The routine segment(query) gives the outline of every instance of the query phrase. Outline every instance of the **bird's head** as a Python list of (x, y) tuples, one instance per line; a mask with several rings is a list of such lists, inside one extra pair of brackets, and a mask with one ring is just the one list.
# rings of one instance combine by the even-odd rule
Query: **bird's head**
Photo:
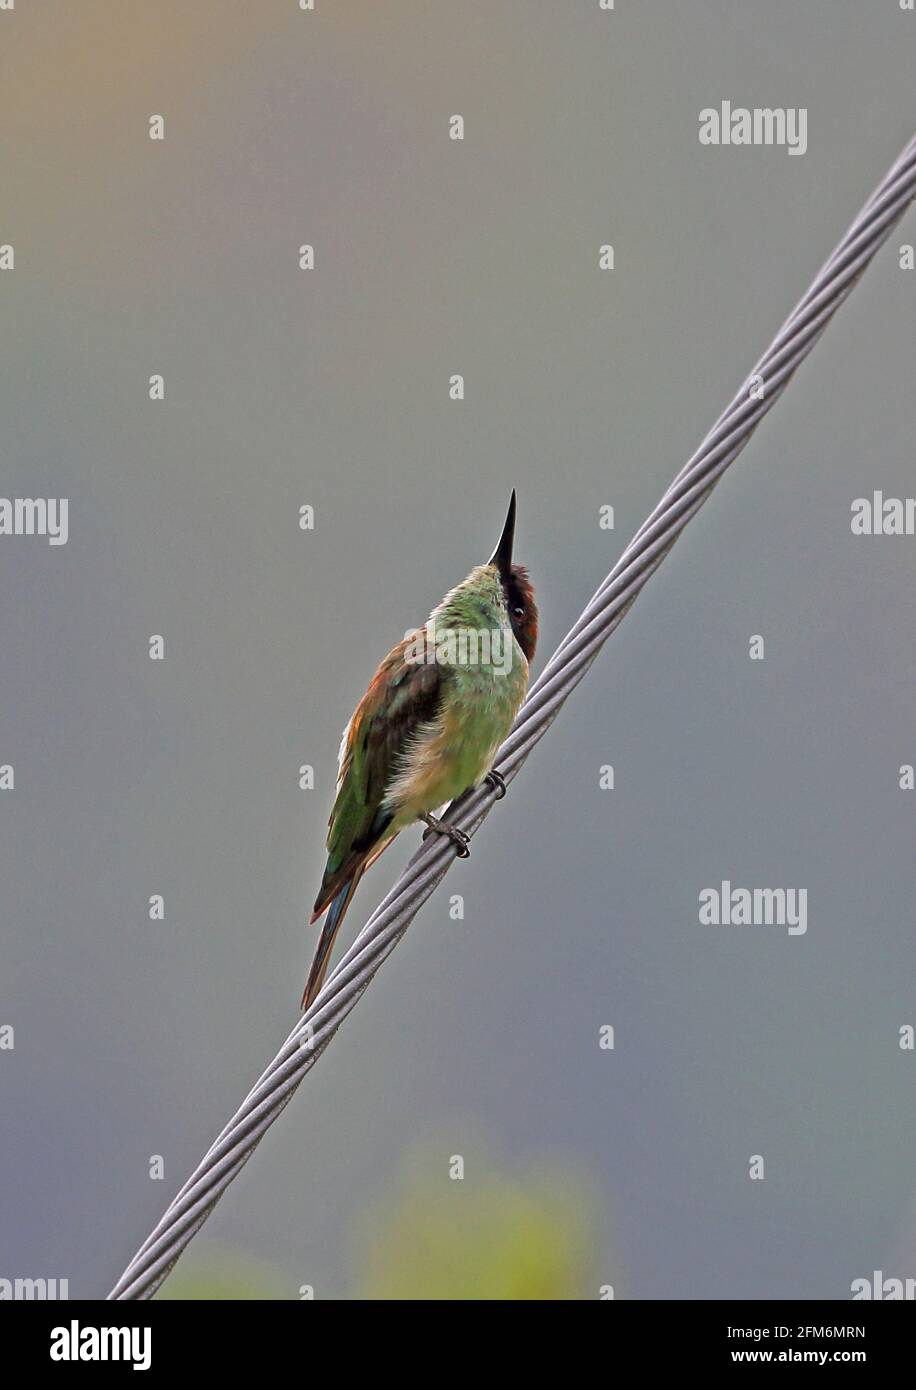
[(497, 570), (512, 630), (521, 649), (529, 663), (533, 660), (538, 635), (538, 611), (527, 569), (523, 566), (512, 562), (516, 507), (516, 494), (513, 488), (506, 520), (498, 544), (488, 564)]

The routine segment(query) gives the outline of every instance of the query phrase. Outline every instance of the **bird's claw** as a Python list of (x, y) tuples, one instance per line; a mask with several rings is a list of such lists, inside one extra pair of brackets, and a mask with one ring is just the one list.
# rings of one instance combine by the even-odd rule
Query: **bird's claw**
[(429, 815), (424, 817), (427, 827), (422, 837), (424, 841), (433, 833), (440, 834), (452, 841), (456, 848), (457, 857), (466, 858), (470, 857), (469, 837), (463, 830), (452, 824)]
[(496, 792), (496, 800), (502, 799), (506, 795), (507, 789), (507, 785), (502, 774), (496, 770), (492, 770), (486, 774), (484, 779)]

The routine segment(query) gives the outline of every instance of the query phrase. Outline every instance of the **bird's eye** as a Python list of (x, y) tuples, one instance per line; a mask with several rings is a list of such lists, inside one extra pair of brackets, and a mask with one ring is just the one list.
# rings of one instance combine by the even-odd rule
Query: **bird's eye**
[(517, 617), (523, 617), (525, 612), (524, 608), (521, 606), (515, 606), (513, 609), (513, 614)]

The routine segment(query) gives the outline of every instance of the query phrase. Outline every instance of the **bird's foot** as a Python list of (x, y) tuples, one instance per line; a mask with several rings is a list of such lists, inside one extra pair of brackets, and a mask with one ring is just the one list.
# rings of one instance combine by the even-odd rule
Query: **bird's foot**
[(483, 780), (496, 790), (496, 800), (502, 799), (506, 795), (507, 789), (507, 785), (502, 774), (496, 770), (492, 770), (488, 772)]
[(437, 818), (429, 814), (424, 814), (421, 818), (428, 827), (422, 836), (425, 841), (431, 833), (441, 834), (451, 840), (456, 847), (457, 857), (466, 859), (470, 855), (468, 835), (458, 827)]

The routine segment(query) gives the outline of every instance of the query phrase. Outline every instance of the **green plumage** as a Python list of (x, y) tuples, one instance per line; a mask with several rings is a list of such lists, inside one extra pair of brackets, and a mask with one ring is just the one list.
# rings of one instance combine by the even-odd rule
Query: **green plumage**
[(335, 935), (362, 873), (401, 829), (436, 810), (482, 780), (511, 727), (528, 685), (528, 663), (536, 643), (537, 611), (525, 570), (511, 564), (515, 501), (514, 493), (503, 534), (492, 561), (476, 568), (433, 611), (425, 627), (402, 640), (382, 662), (345, 731), (341, 747), (338, 788), (329, 823), (326, 866), (311, 921), (315, 921), (330, 907), (307, 984), (303, 1004), (305, 1008), (320, 988)]

